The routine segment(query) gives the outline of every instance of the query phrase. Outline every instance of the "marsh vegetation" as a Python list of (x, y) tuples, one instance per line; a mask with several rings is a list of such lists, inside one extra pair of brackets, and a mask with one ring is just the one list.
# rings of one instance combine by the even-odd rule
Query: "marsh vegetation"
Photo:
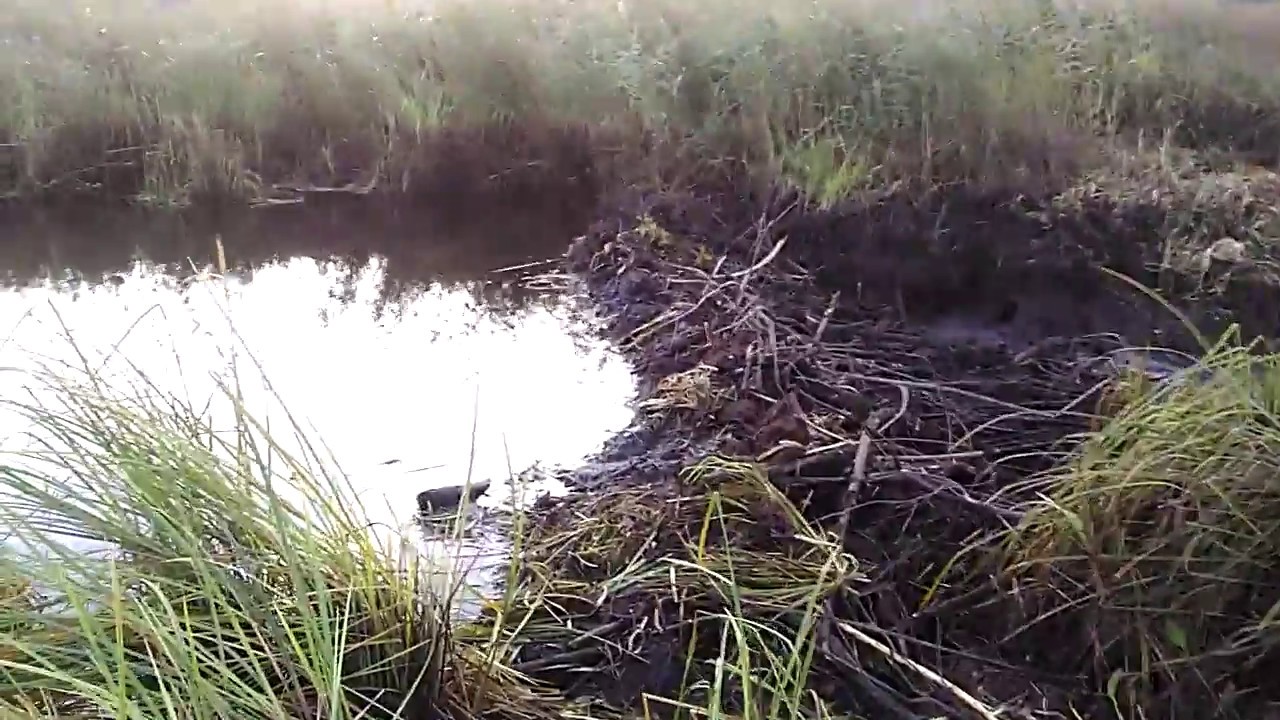
[(582, 183), (663, 179), (677, 183), (698, 162), (739, 166), (796, 184), (821, 201), (903, 180), (1051, 184), (1109, 162), (1116, 138), (1152, 151), (1169, 145), (1205, 149), (1235, 148), (1247, 158), (1274, 160), (1275, 83), (1256, 43), (1241, 43), (1242, 24), (1207, 22), (1193, 2), (1176, 12), (1148, 3), (1159, 28), (1105, 4), (1026, 2), (960, 4), (824, 2), (775, 5), (729, 0), (692, 6), (671, 2), (388, 2), (173, 3), (94, 1), (57, 10), (43, 3), (17, 0), (6, 17), (0, 86), (9, 102), (0, 118), (0, 191), (12, 197), (85, 190), (166, 203), (200, 198), (278, 199), (310, 187), (426, 194), (505, 183)]

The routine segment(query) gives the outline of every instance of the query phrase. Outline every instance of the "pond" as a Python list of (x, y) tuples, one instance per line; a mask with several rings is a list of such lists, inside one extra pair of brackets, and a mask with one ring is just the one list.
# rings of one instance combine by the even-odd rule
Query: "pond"
[[(233, 358), (248, 408), (259, 419), (287, 428), (290, 415), (325, 448), (358, 491), (373, 520), (401, 529), (413, 526), (417, 494), (430, 488), (506, 478), (534, 465), (573, 467), (630, 421), (634, 381), (624, 360), (596, 334), (595, 320), (563, 279), (552, 277), (532, 286), (521, 276), (547, 269), (583, 226), (573, 207), (548, 205), (476, 213), (464, 208), (407, 212), (350, 203), (325, 207), (262, 208), (212, 216), (138, 214), (127, 210), (25, 211), (0, 220), (0, 396), (11, 399), (32, 386), (30, 370), (62, 362), (82, 366), (81, 353), (106, 376), (126, 381), (142, 373), (159, 387), (200, 407), (219, 394), (214, 377), (225, 376)], [(21, 450), (30, 439), (14, 415), (0, 414), (0, 450)], [(501, 501), (501, 484), (480, 503)]]

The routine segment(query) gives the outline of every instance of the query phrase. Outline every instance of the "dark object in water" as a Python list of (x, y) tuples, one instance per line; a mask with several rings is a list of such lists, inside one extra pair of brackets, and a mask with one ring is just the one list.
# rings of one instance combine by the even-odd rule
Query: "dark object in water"
[(465, 493), (468, 502), (474, 502), (481, 495), (489, 489), (491, 483), (487, 480), (466, 485), (435, 488), (419, 493), (417, 497), (417, 501), (421, 512), (430, 514), (438, 511), (456, 508), (461, 505)]

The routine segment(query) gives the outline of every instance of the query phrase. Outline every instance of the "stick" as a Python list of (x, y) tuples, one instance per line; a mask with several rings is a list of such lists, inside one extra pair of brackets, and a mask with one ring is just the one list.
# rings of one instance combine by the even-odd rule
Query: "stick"
[(869, 459), (871, 447), (871, 436), (879, 422), (879, 418), (873, 415), (864, 425), (859, 438), (852, 474), (846, 489), (841, 517), (838, 526), (838, 540), (840, 547), (844, 548), (853, 509), (857, 503), (862, 485), (866, 478), (866, 467)]
[(830, 301), (822, 317), (820, 322), (811, 339), (809, 345), (811, 349), (819, 343), (828, 325), (837, 305), (841, 292), (837, 290), (832, 296)]
[(765, 257), (747, 269), (730, 273), (728, 277), (733, 278), (743, 278), (743, 285), (745, 285), (746, 279), (752, 274), (770, 263), (779, 254), (786, 243), (788, 238), (784, 237), (779, 240)]
[(985, 720), (1001, 720), (1000, 716), (993, 710), (961, 688), (937, 673), (908, 658), (902, 656), (889, 647), (844, 622), (837, 622), (837, 628), (850, 635), (856, 640), (884, 655), (889, 660), (897, 663), (915, 672), (930, 681), (949, 691), (954, 697)]
[(535, 267), (552, 264), (560, 261), (560, 258), (546, 258), (548, 259), (537, 260), (519, 264), (507, 266), (488, 271), (492, 274), (497, 274), (511, 272), (528, 269)]
[(524, 674), (547, 669), (560, 664), (570, 664), (579, 665), (584, 661), (594, 659), (603, 654), (601, 648), (593, 646), (563, 652), (513, 665), (512, 669), (519, 673)]

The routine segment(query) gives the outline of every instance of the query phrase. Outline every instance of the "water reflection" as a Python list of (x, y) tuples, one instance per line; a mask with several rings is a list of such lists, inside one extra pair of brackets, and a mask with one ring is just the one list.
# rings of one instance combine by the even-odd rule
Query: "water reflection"
[[(209, 221), (164, 216), (139, 226), (137, 216), (125, 213), (86, 215), (63, 222), (36, 215), (5, 224), (0, 232), (0, 262), (7, 271), (0, 294), (0, 366), (28, 369), (49, 361), (77, 362), (82, 352), (109, 377), (126, 380), (144, 372), (162, 390), (182, 395), (230, 421), (214, 382), (235, 356), (248, 407), (276, 427), (287, 427), (285, 408), (321, 439), (361, 492), (376, 519), (404, 526), (422, 489), (474, 479), (501, 478), (536, 463), (573, 465), (630, 420), (631, 375), (617, 353), (594, 337), (591, 317), (566, 293), (495, 282), (485, 272), (560, 254), (573, 232), (562, 217), (506, 216), (472, 226), (445, 216), (270, 209)], [(13, 450), (28, 442), (14, 417), (0, 415), (0, 449)], [(36, 384), (28, 375), (0, 373), (0, 395), (14, 397)], [(221, 238), (230, 270), (223, 276), (214, 272), (217, 236)]]
[[(589, 202), (561, 198), (553, 200), (535, 199), (498, 208), (462, 206), (413, 210), (366, 201), (278, 207), (251, 211), (164, 213), (136, 209), (69, 206), (41, 209), (0, 207), (0, 287), (30, 286), (50, 277), (67, 282), (69, 287), (120, 281), (139, 258), (177, 280), (189, 278), (217, 262), (216, 241), (221, 240), (232, 273), (239, 275), (271, 262), (296, 257), (331, 259), (348, 268), (363, 268), (375, 257), (384, 262), (375, 308), (432, 284), (466, 290), (492, 313), (501, 314), (539, 304), (553, 306), (560, 302), (558, 295), (512, 283), (512, 277), (492, 274), (495, 270), (519, 266), (561, 254), (569, 238), (583, 229)], [(350, 294), (350, 285), (335, 288), (338, 298)]]

